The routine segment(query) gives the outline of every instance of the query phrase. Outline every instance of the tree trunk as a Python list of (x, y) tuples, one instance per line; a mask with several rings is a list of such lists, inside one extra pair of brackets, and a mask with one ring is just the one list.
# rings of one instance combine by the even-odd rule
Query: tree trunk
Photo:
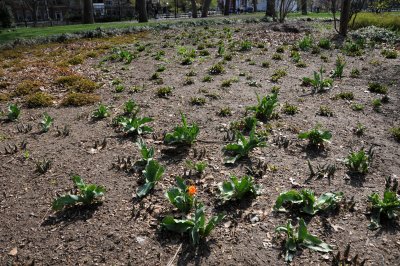
[(257, 12), (257, 7), (258, 1), (257, 0), (253, 0), (252, 2), (253, 6), (253, 11), (256, 12)]
[(225, 0), (224, 10), (224, 14), (225, 16), (229, 16), (230, 2), (230, 0)]
[(307, 0), (301, 0), (301, 7), (302, 15), (307, 15)]
[(92, 0), (84, 0), (83, 13), (83, 23), (86, 24), (93, 24), (94, 22), (93, 5), (93, 4)]
[(232, 5), (233, 13), (236, 13), (236, 8), (237, 10), (236, 4), (236, 0), (232, 0)]
[(350, 13), (350, 1), (352, 0), (343, 0), (342, 3), (341, 11), (340, 16), (340, 23), (339, 34), (343, 36), (346, 36), (347, 34), (349, 19)]
[(191, 4), (192, 16), (193, 18), (197, 18), (197, 9), (196, 0), (191, 0)]
[(211, 2), (211, 0), (204, 0), (202, 9), (202, 13), (201, 17), (206, 17), (208, 16), (208, 12)]
[(146, 7), (146, 0), (137, 0), (138, 10), (139, 15), (138, 20), (141, 24), (143, 22), (148, 22), (147, 12)]
[(275, 22), (276, 19), (275, 4), (275, 0), (267, 0), (266, 16), (272, 17)]

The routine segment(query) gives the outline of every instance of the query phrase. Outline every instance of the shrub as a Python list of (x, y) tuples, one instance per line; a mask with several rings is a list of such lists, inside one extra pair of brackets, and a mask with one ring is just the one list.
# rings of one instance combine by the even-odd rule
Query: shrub
[(53, 102), (54, 98), (50, 94), (43, 92), (37, 92), (26, 97), (26, 104), (29, 108), (46, 107), (53, 105)]
[(69, 76), (64, 76), (60, 77), (56, 80), (56, 84), (62, 85), (64, 86), (72, 92), (84, 93), (91, 93), (98, 89), (101, 86), (95, 82), (88, 79), (84, 77), (77, 75), (67, 75)]
[(331, 47), (331, 43), (329, 39), (325, 38), (321, 38), (318, 43), (318, 46), (321, 48), (329, 50)]
[(302, 39), (298, 42), (298, 46), (300, 49), (300, 50), (304, 51), (308, 51), (312, 46), (313, 45), (313, 41), (310, 35), (307, 35), (302, 38), (304, 39)]
[(396, 59), (397, 57), (397, 51), (395, 50), (390, 50), (384, 49), (384, 51), (383, 49), (381, 53), (385, 58), (390, 59)]
[(72, 93), (67, 94), (64, 98), (61, 103), (62, 106), (79, 106), (90, 105), (100, 101), (100, 96), (95, 94), (85, 93), (76, 93), (72, 92)]

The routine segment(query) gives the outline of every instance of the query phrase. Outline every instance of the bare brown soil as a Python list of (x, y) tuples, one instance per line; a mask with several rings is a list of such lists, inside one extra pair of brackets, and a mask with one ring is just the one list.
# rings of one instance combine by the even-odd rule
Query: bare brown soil
[[(22, 105), (22, 113), (18, 122), (2, 122), (0, 128), (0, 225), (0, 261), (2, 265), (144, 265), (165, 265), (171, 260), (178, 265), (284, 265), (281, 239), (277, 239), (274, 230), (290, 218), (296, 220), (295, 214), (274, 213), (272, 208), (279, 193), (294, 188), (311, 188), (318, 195), (330, 191), (343, 191), (348, 201), (354, 196), (355, 208), (352, 212), (342, 206), (338, 211), (310, 217), (304, 216), (310, 231), (324, 241), (334, 246), (335, 253), (321, 254), (305, 249), (296, 254), (292, 265), (330, 265), (334, 254), (351, 242), (351, 254), (367, 260), (367, 265), (398, 265), (400, 257), (400, 228), (398, 222), (384, 222), (382, 230), (372, 231), (367, 228), (369, 221), (367, 197), (373, 192), (383, 193), (385, 177), (400, 174), (400, 145), (391, 135), (389, 129), (400, 124), (400, 59), (384, 59), (379, 48), (367, 49), (361, 57), (345, 57), (346, 63), (343, 79), (334, 81), (334, 86), (330, 92), (312, 95), (309, 88), (300, 86), (302, 77), (310, 76), (322, 66), (329, 72), (334, 66), (338, 49), (322, 50), (320, 54), (300, 52), (307, 68), (297, 68), (290, 58), (289, 45), (303, 37), (304, 33), (273, 32), (266, 24), (232, 25), (232, 40), (239, 43), (244, 40), (263, 44), (265, 48), (252, 47), (251, 51), (241, 52), (234, 48), (232, 61), (225, 61), (225, 74), (213, 76), (213, 82), (201, 82), (210, 67), (223, 59), (217, 57), (217, 41), (223, 40), (227, 49), (228, 41), (222, 27), (179, 29), (89, 41), (77, 41), (65, 44), (54, 44), (1, 52), (0, 79), (4, 84), (0, 93), (12, 93), (22, 80), (36, 80), (41, 83), (40, 90), (48, 92), (56, 98), (54, 107), (30, 109), (23, 106), (24, 98), (16, 96), (0, 103), (2, 111), (13, 101)], [(187, 177), (198, 187), (198, 199), (206, 204), (208, 215), (226, 211), (227, 217), (198, 248), (192, 247), (187, 236), (166, 232), (159, 227), (162, 218), (175, 211), (163, 194), (174, 184), (174, 176), (184, 174), (186, 159), (197, 161), (194, 154), (205, 149), (208, 166), (204, 175)], [(133, 140), (112, 127), (112, 118), (122, 112), (122, 105), (129, 99), (135, 100), (141, 107), (140, 116), (151, 116), (155, 134), (143, 136), (148, 145), (156, 148), (156, 159), (166, 167), (164, 178), (148, 196), (139, 202), (135, 196), (140, 174), (112, 169), (116, 159), (130, 156), (139, 160), (138, 150)], [(256, 104), (256, 93), (262, 96), (270, 93), (272, 86), (280, 86), (278, 117), (269, 123), (268, 147), (254, 150), (249, 157), (230, 168), (223, 164), (223, 146), (229, 142), (224, 139), (229, 124), (245, 117), (245, 107)], [(96, 106), (62, 107), (58, 105), (66, 94), (65, 88), (55, 83), (57, 77), (72, 73), (82, 75), (103, 85), (96, 92), (111, 111), (111, 117), (101, 120), (93, 120), (90, 115)], [(218, 199), (217, 184), (232, 175), (243, 176), (250, 165), (256, 165), (260, 161), (270, 169), (255, 181), (263, 186), (263, 193), (255, 199), (220, 206)], [(81, 175), (87, 182), (105, 186), (107, 190), (103, 203), (94, 206), (71, 208), (58, 213), (51, 211), (51, 203), (57, 196), (68, 192), (72, 188), (71, 173)], [(162, 143), (162, 135), (180, 123), (180, 111), (186, 114), (189, 122), (196, 122), (201, 127), (198, 141), (186, 152), (173, 151)], [(375, 157), (369, 173), (363, 178), (349, 176), (342, 161), (350, 151), (375, 145)], [(307, 142), (298, 139), (297, 134), (313, 127), (318, 123), (333, 133), (332, 142), (321, 152), (307, 148)], [(195, 47), (203, 42), (206, 35), (214, 47), (206, 47), (211, 56), (197, 57), (191, 66), (183, 66), (177, 51), (178, 46)], [(131, 64), (106, 61), (99, 67), (100, 60), (115, 46), (136, 52), (138, 42), (146, 47)], [(336, 163), (338, 168), (332, 180), (322, 179), (305, 183), (309, 175), (307, 160), (314, 164)], [(382, 96), (368, 92), (368, 84), (371, 80), (388, 84), (390, 100), (378, 112), (373, 109), (371, 101)], [(44, 112), (55, 118), (54, 125), (48, 133), (41, 133), (37, 126)], [(35, 172), (35, 162), (44, 158), (52, 160), (51, 170), (41, 175)], [(270, 81), (271, 75), (279, 68), (286, 68), (288, 75), (275, 84)], [(92, 52), (82, 63), (74, 66), (64, 63), (72, 57)], [(167, 69), (159, 74), (164, 84), (157, 85), (150, 77), (162, 63)], [(296, 105), (300, 111), (293, 116), (282, 113), (284, 102)], [(172, 95), (166, 98), (156, 96), (157, 88), (173, 85)], [(286, 45), (282, 61), (275, 61), (271, 59), (278, 45)], [(332, 117), (317, 116), (321, 104), (327, 106), (334, 112)], [(339, 92), (353, 92), (354, 100), (333, 100)], [(352, 132), (358, 122), (366, 126), (365, 135), (358, 137)], [(70, 135), (66, 137), (57, 136), (56, 127), (70, 126)], [(21, 124), (32, 124), (33, 130), (27, 133), (19, 133), (16, 126)], [(190, 69), (197, 73), (192, 85), (183, 85)], [(204, 106), (191, 105), (191, 97), (202, 97), (207, 100)], [(127, 89), (117, 94), (112, 81), (119, 79)], [(279, 148), (277, 140), (280, 135), (291, 142), (287, 148)], [(230, 107), (232, 115), (224, 118), (217, 115), (223, 107)], [(95, 141), (108, 141), (104, 149), (93, 152)], [(161, 50), (165, 51), (164, 61), (156, 61), (152, 55)], [(222, 81), (232, 78), (239, 79), (227, 88), (221, 88)], [(5, 147), (16, 144), (18, 148), (16, 153), (4, 154)], [(366, 107), (360, 112), (352, 111), (352, 103), (361, 103)], [(350, 78), (351, 68), (359, 68), (360, 78)], [(317, 31), (310, 25), (315, 39), (326, 32)], [(144, 90), (134, 93), (130, 88), (144, 85)], [(19, 146), (25, 139), (29, 155)], [(270, 61), (270, 68), (262, 68), (263, 61)], [(328, 57), (328, 63), (321, 60), (321, 53)], [(260, 87), (248, 86), (254, 80)], [(259, 129), (268, 128), (264, 123)]]

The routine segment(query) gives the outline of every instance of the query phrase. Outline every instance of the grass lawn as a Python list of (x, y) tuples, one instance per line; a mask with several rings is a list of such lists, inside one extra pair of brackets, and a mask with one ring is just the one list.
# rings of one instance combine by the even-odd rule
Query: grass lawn
[[(80, 24), (59, 26), (47, 27), (28, 28), (22, 27), (11, 30), (3, 30), (0, 34), (0, 45), (17, 39), (33, 39), (51, 36), (54, 35), (66, 33), (71, 33), (94, 30), (95, 28), (110, 29), (114, 28), (116, 29), (140, 26), (152, 26), (161, 23), (166, 24), (171, 23), (175, 23), (178, 21), (190, 21), (195, 19), (181, 19), (179, 20), (172, 19), (168, 20), (158, 20), (160, 21), (152, 20), (147, 23), (138, 23), (135, 21), (113, 22), (89, 24)], [(331, 13), (308, 13), (308, 15), (304, 16), (299, 13), (290, 13), (287, 17), (292, 18), (306, 17), (315, 18), (332, 18)], [(238, 15), (232, 15), (228, 18), (235, 19), (254, 17), (260, 18), (264, 16), (264, 12), (257, 12), (259, 13), (254, 13)], [(220, 17), (211, 17), (207, 19), (218, 19), (216, 20), (227, 18), (220, 15)]]

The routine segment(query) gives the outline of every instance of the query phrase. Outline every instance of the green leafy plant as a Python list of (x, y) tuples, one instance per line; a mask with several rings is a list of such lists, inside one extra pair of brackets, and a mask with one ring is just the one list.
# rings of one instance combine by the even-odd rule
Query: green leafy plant
[(261, 138), (257, 137), (255, 134), (255, 128), (253, 128), (250, 132), (249, 138), (245, 138), (242, 133), (238, 132), (237, 131), (236, 136), (237, 142), (228, 144), (224, 147), (224, 151), (225, 151), (234, 155), (233, 157), (226, 157), (224, 161), (227, 164), (233, 164), (239, 159), (245, 157), (247, 157), (250, 151), (257, 147), (262, 147), (266, 146), (266, 142)]
[(16, 105), (18, 104), (12, 104), (8, 105), (8, 112), (7, 116), (8, 120), (13, 121), (17, 120), (19, 118), (21, 111), (21, 109)]
[(332, 139), (332, 134), (328, 131), (320, 129), (320, 126), (317, 125), (317, 126), (307, 132), (303, 132), (299, 134), (298, 133), (298, 138), (301, 139), (308, 139), (309, 141), (309, 145), (316, 147), (323, 147), (324, 142), (328, 142), (329, 144), (331, 137)]
[(373, 151), (373, 147), (371, 147), (367, 152), (362, 149), (360, 151), (356, 152), (350, 152), (350, 154), (345, 158), (344, 162), (349, 171), (357, 173), (363, 174), (367, 173), (372, 162), (374, 152)]
[(372, 102), (373, 108), (376, 112), (380, 112), (380, 109), (382, 105), (382, 100), (380, 99), (373, 99)]
[(184, 213), (188, 213), (193, 207), (196, 203), (195, 193), (197, 189), (193, 186), (187, 186), (185, 181), (180, 177), (176, 177), (176, 181), (177, 187), (174, 187), (168, 190), (165, 195), (171, 203), (173, 205), (180, 211)]
[[(313, 88), (312, 93), (317, 93), (324, 92), (331, 87), (332, 87), (333, 83), (333, 80), (328, 78), (329, 79), (324, 79), (323, 77), (324, 69), (321, 67), (319, 71), (319, 72), (314, 71), (314, 76), (312, 80), (312, 78), (308, 78), (309, 83), (311, 84)], [(305, 83), (305, 79), (303, 77), (303, 83)]]
[(258, 105), (254, 106), (247, 107), (246, 110), (253, 111), (256, 117), (262, 120), (267, 120), (272, 118), (274, 109), (278, 106), (277, 93), (275, 93), (265, 96), (261, 99), (258, 94), (256, 94), (258, 103)]
[(356, 111), (360, 111), (364, 110), (364, 105), (359, 103), (355, 103), (351, 106), (352, 110)]
[(199, 203), (196, 207), (195, 214), (193, 218), (181, 219), (176, 219), (171, 216), (166, 216), (162, 221), (161, 225), (168, 230), (179, 233), (188, 233), (190, 237), (191, 241), (193, 245), (198, 245), (201, 238), (207, 237), (218, 224), (224, 219), (225, 215), (219, 214), (213, 217), (207, 222), (206, 221), (203, 204)]
[(246, 40), (245, 40), (241, 42), (240, 45), (240, 51), (244, 52), (245, 51), (250, 51), (252, 48), (252, 43), (250, 41)]
[(283, 60), (283, 58), (282, 54), (276, 53), (275, 52), (272, 56), (273, 61), (274, 60), (278, 60), (276, 61), (280, 60)]
[(254, 183), (254, 178), (250, 176), (244, 176), (240, 179), (235, 176), (231, 176), (230, 179), (219, 184), (218, 187), (220, 191), (220, 197), (223, 202), (231, 200), (240, 200), (247, 195), (256, 196), (260, 194), (260, 187)]
[(199, 128), (197, 124), (193, 123), (193, 124), (189, 126), (185, 117), (183, 113), (181, 113), (181, 116), (182, 126), (177, 126), (172, 133), (168, 133), (165, 135), (164, 142), (169, 145), (192, 145), (193, 143), (196, 139), (199, 132)]
[(332, 74), (332, 78), (337, 78), (341, 79), (343, 76), (343, 71), (346, 64), (346, 63), (343, 57), (337, 56), (337, 58), (335, 64), (335, 69), (334, 69)]
[(350, 41), (344, 44), (343, 49), (344, 54), (348, 55), (349, 56), (361, 56), (363, 52), (363, 44), (360, 42), (358, 43)]
[(108, 107), (102, 104), (99, 104), (98, 108), (92, 113), (92, 117), (98, 119), (102, 119), (108, 117), (109, 115)]
[(332, 193), (330, 192), (322, 194), (321, 196), (317, 198), (312, 190), (307, 189), (303, 189), (299, 191), (295, 190), (291, 190), (280, 194), (277, 199), (274, 206), (274, 210), (281, 212), (286, 212), (287, 210), (282, 206), (287, 205), (292, 207), (295, 206), (301, 209), (300, 211), (310, 215), (314, 215), (318, 212), (324, 211), (336, 208), (343, 197), (343, 192)]
[(315, 236), (309, 233), (306, 225), (303, 219), (299, 219), (299, 226), (297, 230), (292, 226), (290, 219), (285, 226), (280, 226), (275, 229), (277, 233), (286, 233), (285, 250), (285, 261), (292, 261), (297, 249), (302, 247), (317, 251), (326, 253), (332, 251), (332, 247), (319, 239)]
[(381, 53), (385, 58), (390, 59), (396, 59), (398, 55), (396, 50), (390, 49), (383, 49)]
[(193, 105), (196, 105), (201, 106), (205, 105), (206, 101), (207, 100), (203, 97), (193, 97), (190, 99), (190, 103)]
[(158, 163), (157, 161), (153, 160), (149, 160), (146, 165), (145, 169), (143, 171), (143, 176), (145, 180), (144, 184), (138, 188), (136, 193), (139, 198), (141, 198), (147, 195), (155, 186), (157, 182), (161, 180), (163, 173), (164, 175), (165, 168)]
[(364, 124), (358, 123), (357, 124), (353, 130), (354, 134), (356, 134), (358, 136), (362, 136), (364, 133), (366, 129), (366, 126), (362, 125)]
[(334, 114), (332, 110), (328, 106), (322, 105), (321, 105), (317, 114), (321, 116), (332, 117)]
[(325, 38), (321, 38), (318, 43), (318, 46), (321, 48), (328, 50), (331, 48), (331, 41), (329, 39)]
[(207, 166), (207, 163), (202, 161), (195, 163), (194, 162), (190, 160), (186, 160), (186, 166), (190, 169), (192, 169), (201, 174), (202, 173), (204, 172)]
[(353, 78), (358, 78), (360, 75), (360, 70), (356, 68), (353, 68), (350, 73), (350, 77)]
[(148, 117), (138, 118), (134, 117), (134, 118), (121, 117), (118, 122), (122, 127), (123, 132), (127, 134), (135, 136), (153, 132), (153, 129), (150, 127), (145, 125), (145, 124), (150, 122), (154, 120), (153, 119)]
[(304, 36), (298, 43), (298, 47), (300, 48), (300, 50), (304, 51), (308, 51), (313, 45), (313, 40), (311, 36), (309, 35)]
[(73, 206), (79, 203), (85, 205), (89, 205), (95, 202), (104, 195), (105, 191), (104, 187), (93, 184), (85, 184), (82, 178), (77, 175), (75, 175), (71, 178), (78, 191), (74, 194), (67, 194), (60, 197), (53, 201), (52, 208), (57, 211), (61, 210), (65, 207)]
[(55, 119), (51, 117), (51, 116), (46, 113), (44, 113), (43, 116), (43, 118), (40, 123), (40, 126), (42, 130), (42, 132), (48, 132), (48, 131), (50, 128), (54, 120)]
[(368, 198), (371, 204), (371, 221), (368, 227), (369, 229), (373, 230), (377, 229), (381, 227), (381, 217), (383, 216), (391, 220), (396, 218), (400, 213), (400, 199), (399, 195), (397, 195), (396, 191), (385, 190), (382, 200), (377, 193), (372, 193)]
[(354, 99), (354, 95), (353, 92), (341, 92), (337, 94), (336, 94), (334, 98), (335, 100), (338, 99), (349, 100), (349, 101)]
[(224, 117), (231, 116), (232, 114), (232, 112), (229, 106), (227, 107), (225, 107), (221, 108), (217, 114), (218, 114), (218, 116)]
[(148, 148), (145, 141), (141, 138), (139, 138), (136, 143), (139, 149), (140, 149), (140, 153), (142, 158), (142, 162), (147, 164), (149, 161), (153, 160), (154, 156), (154, 147)]
[(124, 103), (123, 111), (124, 110), (124, 115), (128, 115), (132, 117), (137, 117), (135, 116), (139, 113), (140, 109), (139, 107), (134, 100), (129, 100)]

